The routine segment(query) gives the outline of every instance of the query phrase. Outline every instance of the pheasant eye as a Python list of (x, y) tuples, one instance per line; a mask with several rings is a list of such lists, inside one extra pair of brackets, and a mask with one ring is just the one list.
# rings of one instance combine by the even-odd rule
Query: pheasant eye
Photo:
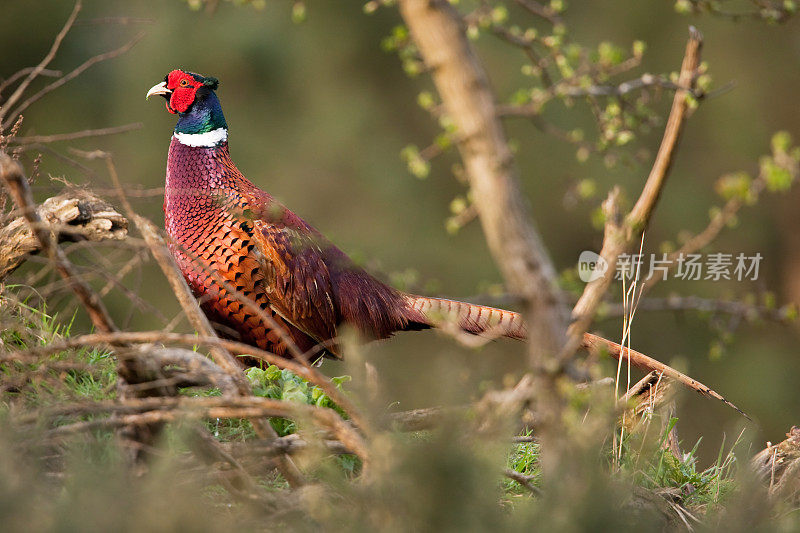
[(182, 79), (179, 84), (181, 87), (185, 87), (189, 85), (187, 80), (186, 79)]

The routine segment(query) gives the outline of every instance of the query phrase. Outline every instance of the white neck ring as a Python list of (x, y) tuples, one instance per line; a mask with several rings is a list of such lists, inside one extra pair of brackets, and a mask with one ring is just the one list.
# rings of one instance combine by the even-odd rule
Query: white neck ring
[(186, 133), (174, 132), (173, 137), (179, 141), (183, 145), (194, 147), (213, 147), (227, 140), (228, 132), (226, 128), (220, 128), (204, 133), (192, 134)]

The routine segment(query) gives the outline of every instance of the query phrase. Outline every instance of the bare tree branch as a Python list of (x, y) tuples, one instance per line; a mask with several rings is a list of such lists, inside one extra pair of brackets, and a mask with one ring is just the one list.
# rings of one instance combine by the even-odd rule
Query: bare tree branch
[[(31, 105), (47, 94), (57, 89), (78, 76), (88, 68), (97, 63), (114, 58), (125, 53), (133, 47), (145, 34), (141, 33), (130, 41), (118, 49), (94, 56), (90, 58), (67, 74), (46, 86), (38, 92), (31, 96), (10, 112), (0, 128), (3, 129), (9, 125), (18, 116)], [(12, 105), (10, 97), (8, 102), (6, 103), (5, 112), (8, 113), (8, 108)]]
[[(561, 356), (562, 361), (568, 359), (581, 343), (583, 334), (588, 328), (600, 303), (612, 280), (616, 271), (616, 264), (619, 254), (626, 250), (645, 229), (667, 179), (688, 111), (688, 90), (681, 89), (676, 92), (661, 144), (653, 166), (640, 196), (630, 213), (620, 222), (617, 202), (618, 190), (613, 191), (604, 205), (606, 224), (604, 239), (600, 255), (608, 264), (608, 269), (602, 277), (587, 284), (582, 295), (574, 307), (572, 312), (573, 322), (569, 329), (569, 341)], [(702, 44), (702, 35), (692, 26), (686, 48), (678, 82), (678, 87), (692, 87), (700, 60), (700, 52)]]
[(534, 476), (526, 475), (511, 469), (506, 468), (503, 472), (504, 476), (518, 483), (535, 495), (541, 495), (541, 490), (532, 483), (536, 480)]
[(586, 333), (582, 341), (582, 347), (594, 353), (606, 353), (616, 359), (625, 361), (637, 368), (646, 372), (656, 372), (680, 383), (704, 396), (721, 401), (749, 419), (748, 415), (717, 392), (709, 387), (689, 376), (669, 366), (646, 355), (595, 335)]
[(34, 68), (0, 108), (0, 124), (5, 124), (4, 118), (9, 109), (20, 99), (31, 82), (44, 71), (46, 67), (52, 60), (55, 56), (64, 38), (72, 26), (82, 6), (82, 0), (77, 0), (73, 10), (61, 30), (57, 35), (49, 51), (43, 60)]

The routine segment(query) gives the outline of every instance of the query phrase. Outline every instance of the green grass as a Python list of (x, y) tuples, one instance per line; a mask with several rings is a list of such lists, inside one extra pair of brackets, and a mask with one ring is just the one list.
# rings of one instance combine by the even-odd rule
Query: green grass
[[(0, 363), (0, 379), (6, 386), (2, 388), (2, 403), (15, 402), (30, 408), (47, 406), (69, 401), (114, 399), (116, 392), (115, 385), (117, 377), (114, 358), (109, 351), (97, 348), (78, 348), (55, 353), (36, 363), (8, 362)], [(37, 309), (20, 302), (7, 301), (0, 301), (0, 340), (7, 349), (24, 350), (47, 345), (70, 336), (73, 319), (61, 324), (57, 315), (49, 315), (45, 309)]]
[[(533, 476), (532, 485), (539, 486), (541, 479), (541, 470), (539, 462), (539, 444), (534, 442), (515, 443), (507, 461), (507, 468), (528, 476)], [(503, 484), (503, 489), (510, 494), (529, 494), (529, 490), (514, 480), (508, 479), (504, 479)], [(533, 431), (527, 431), (522, 435), (527, 437), (532, 435)]]

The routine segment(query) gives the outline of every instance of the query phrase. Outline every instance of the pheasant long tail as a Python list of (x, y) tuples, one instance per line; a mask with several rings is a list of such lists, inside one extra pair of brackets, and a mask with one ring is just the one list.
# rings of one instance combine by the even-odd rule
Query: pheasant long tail
[[(441, 328), (455, 327), (460, 330), (472, 334), (490, 337), (506, 337), (518, 339), (527, 339), (527, 330), (521, 315), (515, 312), (448, 299), (408, 295), (412, 321), (425, 326)], [(683, 373), (665, 364), (639, 352), (624, 347), (597, 335), (586, 333), (583, 338), (582, 347), (593, 352), (604, 351), (617, 360), (621, 358), (637, 368), (646, 372), (656, 371), (707, 397), (719, 400), (736, 410), (749, 419), (746, 413), (711, 388)]]
[(409, 302), (412, 313), (412, 320), (431, 327), (443, 328), (454, 327), (468, 333), (489, 337), (507, 337), (523, 340), (527, 338), (527, 330), (520, 314), (515, 312), (448, 299), (409, 295)]

